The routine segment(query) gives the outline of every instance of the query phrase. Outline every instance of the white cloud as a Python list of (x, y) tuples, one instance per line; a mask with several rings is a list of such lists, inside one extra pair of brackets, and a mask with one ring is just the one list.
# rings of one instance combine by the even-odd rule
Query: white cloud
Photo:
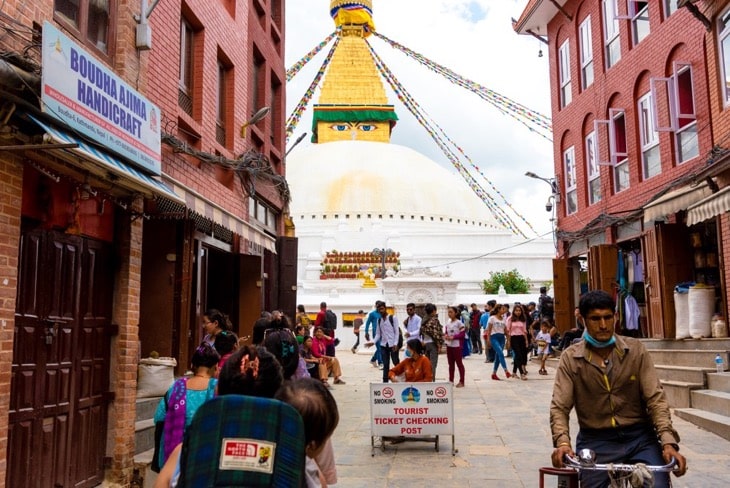
[[(546, 47), (530, 36), (518, 36), (512, 29), (510, 18), (518, 18), (528, 0), (475, 0), (467, 1), (427, 0), (374, 0), (374, 19), (378, 32), (471, 80), (543, 114), (550, 116), (550, 93), (547, 55), (538, 58), (538, 51)], [(474, 94), (449, 82), (379, 39), (370, 36), (371, 45), (417, 102), (468, 156), (540, 234), (550, 231), (549, 215), (543, 206), (551, 192), (547, 183), (525, 177), (524, 172), (529, 171), (548, 177), (553, 175), (552, 144)], [(286, 64), (288, 68), (334, 30), (334, 23), (329, 16), (329, 0), (287, 0), (286, 5)], [(452, 165), (416, 120), (386, 86), (390, 101), (395, 104), (400, 120), (394, 131), (393, 142), (411, 147), (450, 169)], [(287, 114), (292, 112), (324, 60), (329, 45), (303, 69), (287, 86)], [(311, 103), (291, 140), (311, 128)], [(478, 177), (482, 186), (493, 194), (487, 183)], [(319, 97), (318, 89), (313, 102)]]

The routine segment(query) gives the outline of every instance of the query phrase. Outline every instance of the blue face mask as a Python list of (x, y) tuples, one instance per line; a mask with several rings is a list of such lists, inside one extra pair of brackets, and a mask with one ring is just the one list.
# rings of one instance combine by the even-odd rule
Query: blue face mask
[(598, 341), (589, 334), (587, 328), (583, 334), (583, 338), (587, 343), (596, 348), (604, 348), (609, 347), (615, 344), (616, 340), (615, 335), (612, 335), (610, 339), (607, 341), (602, 342)]

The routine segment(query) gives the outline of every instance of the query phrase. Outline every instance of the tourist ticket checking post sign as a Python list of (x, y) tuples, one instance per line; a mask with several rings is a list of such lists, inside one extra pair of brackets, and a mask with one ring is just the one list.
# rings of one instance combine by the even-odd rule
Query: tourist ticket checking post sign
[[(452, 435), (452, 455), (456, 454), (454, 430), (453, 384), (446, 382), (419, 382), (417, 383), (370, 383), (371, 432), (371, 447), (373, 456), (375, 447), (375, 437), (381, 437), (383, 441), (388, 437), (402, 437), (409, 441), (417, 441), (434, 442), (436, 451), (439, 450), (439, 435)], [(381, 441), (381, 448), (385, 449), (385, 444)]]

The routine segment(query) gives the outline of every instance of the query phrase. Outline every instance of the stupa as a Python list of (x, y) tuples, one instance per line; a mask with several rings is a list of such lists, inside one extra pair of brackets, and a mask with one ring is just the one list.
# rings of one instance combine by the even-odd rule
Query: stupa
[[(287, 158), (287, 176), (292, 194), (290, 212), (299, 239), (297, 300), (314, 313), (322, 300), (347, 321), (360, 309), (369, 310), (376, 299), (384, 299), (404, 318), (406, 303), (435, 303), (444, 315), (446, 305), (475, 302), (481, 305), (491, 298), (507, 301), (536, 299), (539, 287), (552, 279), (553, 242), (548, 239), (529, 240), (516, 235), (498, 222), (484, 203), (461, 177), (413, 149), (390, 143), (398, 118), (394, 105), (389, 102), (382, 79), (365, 40), (375, 28), (371, 1), (331, 0), (330, 12), (338, 29), (339, 41), (323, 81), (318, 101), (314, 106), (311, 145), (297, 148)], [(487, 296), (480, 290), (480, 283), (493, 271), (506, 271), (516, 269), (531, 280), (531, 294), (517, 298)], [(370, 269), (376, 278), (368, 282), (366, 275)]]

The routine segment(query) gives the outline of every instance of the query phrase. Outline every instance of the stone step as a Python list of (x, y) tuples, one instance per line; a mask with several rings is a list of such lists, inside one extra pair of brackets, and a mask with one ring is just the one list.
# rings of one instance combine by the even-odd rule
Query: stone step
[(150, 449), (134, 456), (134, 468), (138, 475), (138, 479), (142, 478), (142, 488), (153, 488), (157, 477), (157, 473), (153, 472), (150, 467), (154, 453), (154, 449)]
[(724, 360), (725, 371), (727, 369), (730, 358), (730, 354), (727, 350), (713, 349), (674, 350), (666, 349), (648, 349), (652, 357), (654, 364), (697, 367), (704, 368), (715, 368), (715, 358), (718, 353)]
[(730, 440), (730, 417), (694, 408), (679, 408), (674, 410), (674, 414), (678, 417), (690, 422), (725, 439)]
[(703, 339), (640, 339), (647, 349), (691, 350), (701, 350), (705, 349), (720, 350), (730, 350), (730, 338), (705, 338)]
[(717, 373), (713, 371), (707, 374), (707, 389), (712, 390), (726, 392), (730, 393), (730, 373)]
[(660, 380), (675, 381), (704, 384), (706, 379), (705, 374), (717, 371), (715, 369), (687, 366), (678, 366), (671, 364), (655, 364), (655, 368), (660, 379)]
[(149, 398), (142, 398), (136, 400), (136, 421), (144, 420), (153, 418), (154, 414), (159, 403), (162, 397), (151, 397)]
[(730, 416), (730, 393), (712, 390), (696, 390), (691, 393), (691, 407), (726, 416)]
[(691, 391), (704, 388), (704, 383), (695, 383), (679, 381), (665, 380), (661, 380), (668, 403), (671, 408), (687, 408), (692, 406), (691, 399)]
[(152, 418), (144, 420), (138, 421), (135, 424), (135, 455), (154, 448), (154, 438), (155, 426)]

